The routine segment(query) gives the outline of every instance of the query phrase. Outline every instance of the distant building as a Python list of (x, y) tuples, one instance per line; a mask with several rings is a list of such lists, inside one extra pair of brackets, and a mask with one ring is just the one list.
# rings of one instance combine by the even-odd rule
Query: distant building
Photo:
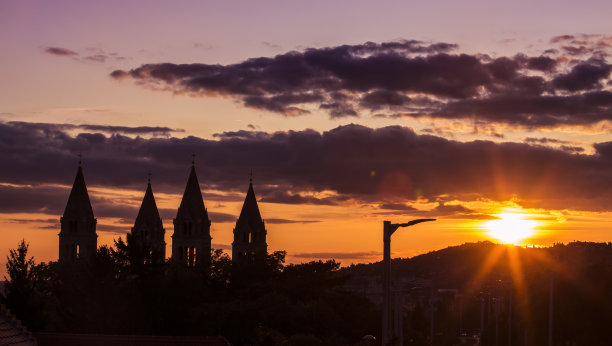
[(192, 161), (192, 166), (185, 190), (176, 217), (173, 221), (174, 225), (174, 232), (172, 236), (172, 260), (183, 262), (190, 266), (199, 265), (209, 266), (211, 254), (211, 242), (210, 229), (211, 223), (205, 206), (197, 177), (194, 163)]
[(61, 230), (59, 234), (59, 262), (66, 262), (74, 261), (79, 258), (95, 255), (97, 248), (97, 240), (96, 227), (97, 221), (94, 217), (85, 182), (80, 161), (79, 162), (77, 173), (62, 217), (60, 218)]
[(243, 260), (245, 257), (262, 258), (267, 254), (267, 248), (266, 237), (267, 233), (264, 222), (261, 216), (253, 188), (251, 176), (246, 197), (239, 217), (233, 230), (234, 236), (234, 240), (232, 244), (232, 260), (235, 262)]
[(165, 230), (156, 204), (149, 177), (147, 188), (133, 228), (131, 230), (131, 240), (140, 250), (145, 252), (148, 259), (153, 263), (162, 263), (165, 261), (166, 249), (166, 244), (164, 238), (165, 234)]

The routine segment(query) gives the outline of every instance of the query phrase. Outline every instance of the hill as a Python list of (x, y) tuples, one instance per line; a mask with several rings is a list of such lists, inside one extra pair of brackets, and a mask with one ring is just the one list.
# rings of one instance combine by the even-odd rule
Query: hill
[[(612, 340), (612, 334), (608, 326), (611, 320), (612, 300), (608, 297), (612, 289), (612, 243), (573, 242), (568, 244), (556, 244), (550, 247), (522, 247), (496, 244), (489, 242), (479, 242), (450, 247), (410, 258), (392, 260), (393, 292), (400, 297), (403, 313), (407, 322), (406, 331), (415, 344), (424, 343), (430, 335), (431, 320), (436, 322), (434, 338), (437, 344), (452, 344), (455, 337), (461, 333), (481, 333), (483, 344), (511, 345), (513, 340), (525, 340), (532, 344), (546, 344), (548, 337), (549, 312), (552, 291), (553, 323), (553, 340), (586, 345), (606, 344), (607, 340)], [(351, 277), (346, 287), (364, 294), (380, 306), (382, 299), (382, 262), (355, 265), (342, 269), (342, 273)], [(432, 318), (431, 308), (435, 311)]]

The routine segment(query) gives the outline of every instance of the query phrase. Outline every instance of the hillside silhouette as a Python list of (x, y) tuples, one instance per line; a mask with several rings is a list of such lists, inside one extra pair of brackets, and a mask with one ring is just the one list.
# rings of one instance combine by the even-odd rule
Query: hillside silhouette
[[(406, 259), (393, 259), (392, 264), (393, 291), (401, 293), (406, 322), (405, 333), (414, 344), (427, 344), (430, 333), (431, 308), (434, 307), (434, 344), (449, 345), (460, 342), (455, 336), (481, 333), (482, 345), (547, 344), (551, 282), (553, 287), (553, 339), (571, 345), (606, 345), (612, 338), (610, 327), (612, 302), (609, 296), (612, 291), (612, 243), (575, 242), (539, 248), (496, 244), (485, 241), (454, 246)], [(346, 287), (364, 294), (374, 301), (381, 299), (379, 277), (383, 269), (381, 261), (376, 263), (352, 265), (340, 271), (352, 277)]]
[[(340, 264), (332, 260), (286, 265), (283, 251), (267, 255), (264, 261), (247, 261), (238, 265), (220, 250), (213, 251), (209, 271), (169, 261), (162, 263), (142, 261), (138, 249), (120, 240), (112, 247), (102, 246), (93, 256), (72, 262), (35, 263), (27, 254), (27, 245), (24, 241), (9, 256), (8, 271), (10, 277), (3, 300), (31, 331), (89, 334), (176, 335), (222, 335), (234, 344), (273, 345), (348, 345), (363, 344), (363, 335), (380, 335), (380, 311), (376, 306), (380, 301), (381, 263), (353, 265), (340, 269)], [(612, 243), (575, 242), (544, 248), (529, 248), (481, 242), (450, 247), (407, 259), (395, 259), (392, 264), (393, 290), (401, 300), (405, 345), (440, 345), (473, 344), (479, 339), (482, 345), (541, 345), (547, 343), (551, 285), (553, 289), (553, 337), (555, 344), (574, 345), (606, 345), (612, 336), (610, 328), (612, 305), (609, 295), (612, 290)]]

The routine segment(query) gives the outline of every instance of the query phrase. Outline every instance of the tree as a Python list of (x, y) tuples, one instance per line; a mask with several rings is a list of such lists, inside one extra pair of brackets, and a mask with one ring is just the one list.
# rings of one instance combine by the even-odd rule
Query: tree
[(48, 275), (48, 267), (44, 264), (35, 265), (34, 258), (27, 255), (29, 244), (22, 240), (16, 249), (10, 249), (7, 258), (6, 268), (9, 277), (3, 278), (8, 281), (5, 288), (5, 296), (6, 304), (11, 311), (31, 330), (38, 330), (42, 327), (44, 319), (42, 315), (44, 303), (43, 295), (41, 291), (42, 284)]

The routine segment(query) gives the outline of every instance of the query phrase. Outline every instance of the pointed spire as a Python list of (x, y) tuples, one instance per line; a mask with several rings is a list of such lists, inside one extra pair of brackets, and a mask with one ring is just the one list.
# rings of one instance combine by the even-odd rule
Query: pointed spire
[(192, 161), (192, 165), (190, 173), (182, 199), (176, 217), (178, 219), (187, 217), (186, 218), (194, 220), (198, 220), (203, 215), (206, 221), (209, 218), (205, 207), (195, 169), (194, 161)]
[(147, 188), (140, 208), (135, 222), (135, 229), (139, 226), (146, 226), (150, 230), (156, 229), (161, 222), (161, 220), (154, 196), (152, 190), (150, 179), (150, 172), (149, 177)]
[(67, 203), (63, 216), (65, 218), (93, 218), (93, 212), (83, 174), (81, 164), (81, 160), (80, 158), (77, 172)]
[(252, 171), (251, 173), (249, 186), (241, 212), (236, 224), (236, 228), (239, 228), (247, 226), (251, 231), (259, 230), (264, 228), (262, 218), (258, 206), (252, 183)]

